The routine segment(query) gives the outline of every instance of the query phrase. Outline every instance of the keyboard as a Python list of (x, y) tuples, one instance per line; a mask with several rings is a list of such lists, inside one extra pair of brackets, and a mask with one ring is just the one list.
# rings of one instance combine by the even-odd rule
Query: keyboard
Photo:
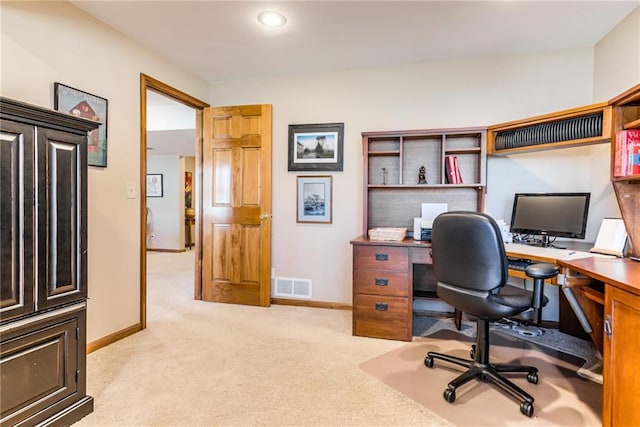
[(530, 265), (534, 263), (534, 262), (529, 259), (519, 258), (510, 258), (509, 256), (508, 261), (508, 268), (510, 269), (523, 271)]

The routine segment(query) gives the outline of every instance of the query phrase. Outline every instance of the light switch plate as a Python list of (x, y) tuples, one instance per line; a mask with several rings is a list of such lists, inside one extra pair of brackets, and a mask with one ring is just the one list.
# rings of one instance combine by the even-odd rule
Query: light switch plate
[(136, 189), (134, 183), (130, 182), (127, 182), (126, 187), (126, 197), (129, 199), (135, 199), (136, 197)]

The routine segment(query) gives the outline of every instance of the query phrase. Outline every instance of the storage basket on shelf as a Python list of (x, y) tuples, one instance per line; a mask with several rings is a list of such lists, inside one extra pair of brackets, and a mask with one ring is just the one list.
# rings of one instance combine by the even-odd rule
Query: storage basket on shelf
[(407, 228), (373, 228), (368, 231), (369, 239), (377, 241), (401, 241), (406, 237)]

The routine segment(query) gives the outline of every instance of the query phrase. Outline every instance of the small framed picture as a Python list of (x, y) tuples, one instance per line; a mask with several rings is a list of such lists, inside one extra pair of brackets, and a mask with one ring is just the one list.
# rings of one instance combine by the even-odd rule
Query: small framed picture
[(289, 125), (288, 168), (289, 171), (343, 171), (343, 153), (344, 123), (327, 123), (325, 124), (311, 124)]
[(89, 132), (88, 137), (87, 150), (88, 166), (107, 167), (107, 111), (108, 103), (107, 99), (55, 82), (54, 85), (54, 109), (63, 112), (77, 116), (100, 122), (101, 124), (98, 128)]
[(146, 197), (163, 197), (163, 174), (147, 174), (146, 181)]
[(315, 223), (332, 224), (332, 176), (297, 176), (297, 223)]

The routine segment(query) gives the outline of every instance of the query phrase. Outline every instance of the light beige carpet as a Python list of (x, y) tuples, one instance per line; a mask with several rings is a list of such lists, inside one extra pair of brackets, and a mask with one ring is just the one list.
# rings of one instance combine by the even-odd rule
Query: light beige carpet
[(451, 424), (403, 394), (385, 385), (358, 368), (360, 363), (403, 346), (400, 342), (351, 336), (351, 311), (273, 305), (267, 308), (193, 301), (194, 251), (180, 254), (150, 252), (148, 256), (148, 325), (147, 329), (88, 355), (88, 394), (95, 398), (95, 411), (78, 422), (78, 426), (446, 426)]
[(431, 411), (447, 419), (458, 426), (545, 426), (549, 425), (574, 426), (601, 426), (601, 385), (578, 376), (577, 371), (585, 360), (559, 353), (518, 340), (492, 334), (491, 361), (535, 365), (539, 370), (539, 384), (529, 384), (524, 375), (509, 375), (511, 380), (534, 396), (534, 416), (530, 419), (519, 412), (519, 404), (514, 398), (492, 385), (475, 381), (466, 384), (458, 389), (455, 403), (448, 403), (443, 399), (442, 394), (448, 383), (461, 373), (463, 369), (436, 359), (434, 368), (425, 368), (423, 361), (428, 351), (444, 352), (465, 358), (469, 357), (471, 339), (459, 333), (443, 330), (426, 337), (416, 338), (412, 342), (361, 364), (361, 369), (423, 405)]

